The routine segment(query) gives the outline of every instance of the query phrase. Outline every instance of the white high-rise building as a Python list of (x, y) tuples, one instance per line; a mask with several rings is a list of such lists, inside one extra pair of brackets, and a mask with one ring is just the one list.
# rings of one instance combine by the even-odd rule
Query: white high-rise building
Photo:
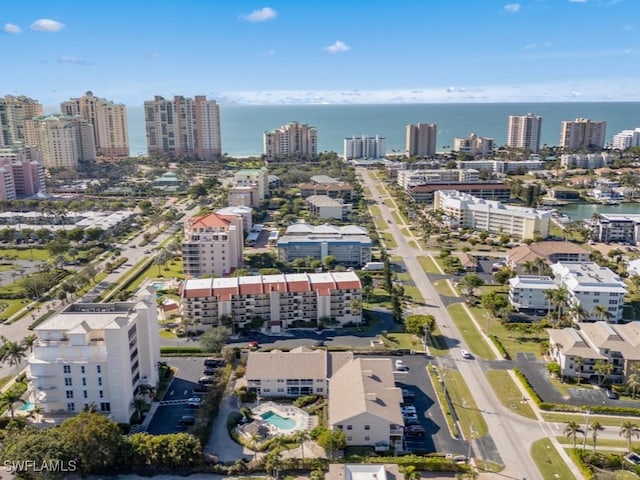
[(476, 155), (489, 156), (493, 154), (494, 146), (494, 139), (486, 137), (482, 137), (472, 133), (469, 137), (463, 138), (454, 138), (454, 143), (453, 150), (456, 152), (463, 152), (474, 156)]
[(25, 121), (37, 116), (43, 115), (43, 106), (34, 99), (24, 96), (15, 97), (7, 94), (4, 98), (0, 98), (0, 146), (11, 146), (16, 143), (25, 141), (25, 137), (24, 129), (25, 125)]
[(50, 115), (37, 117), (25, 121), (25, 129), (26, 145), (35, 146), (40, 149), (44, 166), (48, 168), (58, 168), (70, 170), (75, 170), (79, 167), (87, 165), (95, 161), (96, 153), (92, 125), (79, 116)]
[(565, 149), (570, 150), (578, 150), (594, 148), (603, 149), (605, 142), (606, 122), (602, 121), (594, 121), (584, 118), (578, 118), (572, 121), (563, 121), (561, 125), (561, 129), (560, 146)]
[(222, 153), (221, 146), (219, 106), (215, 100), (207, 100), (205, 96), (196, 96), (192, 99), (176, 95), (173, 100), (167, 100), (160, 96), (155, 96), (153, 100), (144, 101), (145, 119), (148, 153), (152, 155), (166, 155), (173, 157), (184, 155), (197, 157), (203, 160), (215, 160), (220, 158)]
[(518, 148), (530, 151), (534, 153), (538, 151), (540, 144), (542, 117), (533, 115), (531, 112), (526, 115), (520, 116), (509, 116), (508, 135), (507, 146), (511, 148)]
[(61, 113), (68, 116), (80, 116), (92, 125), (97, 156), (112, 157), (129, 157), (127, 114), (126, 105), (116, 104), (103, 98), (96, 97), (89, 90), (84, 96), (61, 103)]
[(80, 412), (94, 403), (99, 412), (110, 415), (113, 420), (120, 423), (129, 423), (133, 411), (132, 402), (141, 384), (156, 387), (158, 380), (158, 364), (160, 360), (159, 333), (155, 288), (141, 291), (134, 302), (102, 303), (74, 303), (35, 328), (37, 339), (28, 360), (28, 377), (31, 383), (30, 401), (39, 407), (42, 415)]
[(629, 148), (634, 147), (640, 146), (640, 128), (637, 128), (633, 130), (625, 130), (613, 136), (612, 148), (620, 150), (625, 150)]
[(317, 157), (317, 131), (315, 127), (302, 123), (296, 121), (274, 130), (264, 132), (263, 137), (263, 151), (266, 161), (270, 162), (291, 159), (306, 161), (314, 161)]
[(371, 137), (364, 135), (361, 137), (344, 138), (344, 160), (361, 159), (371, 159), (384, 158), (386, 154), (386, 138), (378, 135)]
[(435, 155), (437, 138), (437, 124), (429, 124), (419, 123), (417, 124), (411, 124), (406, 126), (406, 155), (410, 157), (414, 156), (423, 157), (431, 157)]

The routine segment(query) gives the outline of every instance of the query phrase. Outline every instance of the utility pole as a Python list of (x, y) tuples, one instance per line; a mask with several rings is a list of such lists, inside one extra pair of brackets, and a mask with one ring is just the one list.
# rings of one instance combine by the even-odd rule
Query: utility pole
[(586, 421), (584, 435), (583, 441), (583, 445), (582, 450), (584, 451), (586, 447), (586, 442), (589, 425), (589, 421), (590, 411), (588, 408), (586, 411)]

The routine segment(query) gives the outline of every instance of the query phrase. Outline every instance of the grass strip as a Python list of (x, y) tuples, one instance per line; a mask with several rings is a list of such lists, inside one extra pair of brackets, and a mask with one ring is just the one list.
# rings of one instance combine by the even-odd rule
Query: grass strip
[(465, 310), (461, 303), (457, 303), (448, 306), (447, 309), (451, 317), (455, 322), (465, 341), (472, 353), (477, 356), (486, 359), (495, 359), (494, 352), (486, 342)]
[(512, 379), (508, 372), (504, 370), (489, 370), (486, 374), (487, 379), (491, 385), (496, 395), (504, 406), (516, 413), (530, 419), (536, 420), (536, 416), (528, 402), (522, 402), (522, 395), (520, 390)]
[(444, 376), (445, 384), (455, 410), (463, 434), (466, 439), (471, 438), (472, 430), (475, 438), (482, 437), (488, 433), (488, 428), (481, 411), (478, 408), (473, 397), (460, 372), (453, 370), (447, 369)]
[(542, 478), (546, 479), (567, 480), (576, 480), (572, 473), (548, 438), (543, 438), (533, 443), (531, 450), (531, 455), (541, 474)]

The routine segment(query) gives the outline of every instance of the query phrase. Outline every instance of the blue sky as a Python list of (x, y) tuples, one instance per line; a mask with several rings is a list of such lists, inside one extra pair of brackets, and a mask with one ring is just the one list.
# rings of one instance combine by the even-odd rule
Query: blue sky
[(49, 106), (90, 89), (96, 94), (132, 106), (154, 96), (205, 94), (226, 103), (318, 103), (602, 101), (640, 101), (640, 0), (360, 0), (287, 1), (203, 0), (26, 0), (3, 2), (0, 12), (0, 54), (4, 64), (0, 78), (0, 94), (27, 94)]

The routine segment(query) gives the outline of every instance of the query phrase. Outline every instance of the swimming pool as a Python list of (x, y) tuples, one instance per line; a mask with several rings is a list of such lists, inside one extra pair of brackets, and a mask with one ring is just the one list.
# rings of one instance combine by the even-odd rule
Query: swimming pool
[(165, 288), (165, 283), (163, 282), (156, 282), (152, 283), (152, 285), (157, 291), (164, 290)]
[(19, 407), (19, 410), (22, 411), (31, 411), (35, 408), (35, 404), (31, 403), (32, 402), (27, 401)]
[(280, 430), (290, 430), (296, 427), (297, 424), (296, 421), (290, 418), (283, 417), (272, 411), (268, 411), (261, 414), (260, 416), (264, 421), (273, 425)]

